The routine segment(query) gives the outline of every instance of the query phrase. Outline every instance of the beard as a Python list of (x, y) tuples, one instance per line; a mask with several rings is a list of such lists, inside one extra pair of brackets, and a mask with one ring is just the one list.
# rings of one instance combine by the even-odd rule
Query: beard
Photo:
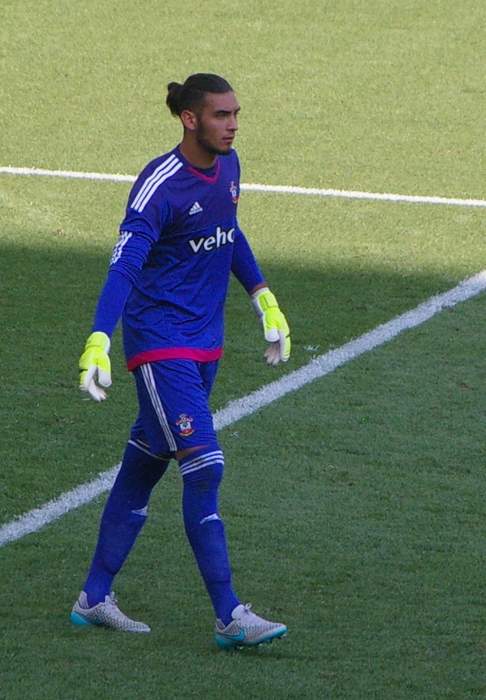
[(217, 155), (226, 156), (230, 153), (232, 149), (231, 145), (224, 149), (218, 148), (213, 144), (212, 144), (208, 138), (204, 127), (198, 126), (196, 133), (196, 139), (199, 146), (205, 150), (209, 154), (213, 156)]

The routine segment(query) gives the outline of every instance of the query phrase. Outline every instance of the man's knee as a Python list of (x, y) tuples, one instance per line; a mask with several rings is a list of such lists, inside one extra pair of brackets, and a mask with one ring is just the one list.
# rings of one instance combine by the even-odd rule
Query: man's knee
[(180, 461), (184, 459), (190, 455), (196, 452), (203, 450), (209, 446), (206, 444), (187, 448), (183, 450), (177, 451), (175, 454), (176, 460)]
[(223, 453), (216, 441), (214, 444), (205, 445), (198, 448), (179, 460), (180, 470), (182, 476), (185, 484), (197, 484), (202, 486), (206, 489), (217, 488), (222, 479), (224, 467), (224, 458)]

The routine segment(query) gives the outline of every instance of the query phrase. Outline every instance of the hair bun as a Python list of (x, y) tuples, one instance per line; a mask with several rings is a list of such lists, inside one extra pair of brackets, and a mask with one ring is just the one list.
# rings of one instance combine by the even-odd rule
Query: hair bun
[(168, 92), (173, 92), (181, 88), (182, 86), (182, 84), (175, 82), (170, 82), (167, 86)]
[(199, 110), (204, 103), (206, 93), (222, 94), (233, 90), (230, 84), (222, 77), (214, 74), (198, 73), (189, 76), (183, 84), (172, 82), (168, 83), (167, 90), (166, 104), (174, 116), (180, 116), (184, 110)]
[(183, 85), (177, 82), (171, 82), (167, 85), (168, 95), (167, 93), (166, 103), (170, 110), (173, 115), (180, 115), (179, 99)]

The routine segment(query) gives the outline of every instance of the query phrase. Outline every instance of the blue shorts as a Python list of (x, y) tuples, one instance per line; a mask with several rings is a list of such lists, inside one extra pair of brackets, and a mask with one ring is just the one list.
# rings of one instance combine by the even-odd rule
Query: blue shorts
[(132, 428), (130, 438), (140, 444), (146, 445), (151, 453), (155, 455), (169, 454), (173, 456), (175, 452), (197, 446), (214, 444), (217, 440), (213, 424), (213, 418), (209, 405), (209, 398), (218, 368), (218, 361), (204, 363), (191, 360), (164, 360), (141, 365), (133, 371), (136, 383), (139, 405), (139, 414)]

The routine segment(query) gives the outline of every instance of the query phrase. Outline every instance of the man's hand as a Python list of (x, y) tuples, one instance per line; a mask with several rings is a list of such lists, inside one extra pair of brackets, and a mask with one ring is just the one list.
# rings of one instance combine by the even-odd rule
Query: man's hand
[(265, 339), (270, 345), (265, 352), (265, 356), (268, 364), (273, 365), (277, 365), (280, 361), (287, 362), (290, 356), (291, 346), (289, 327), (285, 317), (281, 311), (274, 295), (266, 286), (256, 291), (252, 296), (252, 300), (255, 310), (262, 320)]
[(88, 393), (94, 400), (99, 401), (106, 399), (106, 393), (101, 387), (107, 387), (111, 386), (111, 365), (108, 353), (110, 348), (110, 338), (103, 332), (94, 332), (89, 337), (86, 343), (84, 351), (79, 360), (80, 378), (80, 390)]

